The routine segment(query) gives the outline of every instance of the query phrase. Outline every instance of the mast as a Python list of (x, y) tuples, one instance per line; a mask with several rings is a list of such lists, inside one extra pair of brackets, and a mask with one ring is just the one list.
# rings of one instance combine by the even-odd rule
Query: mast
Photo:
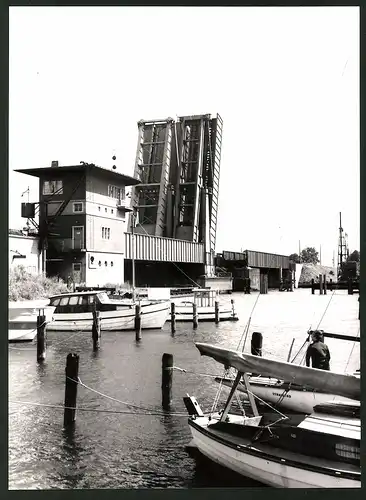
[(132, 297), (133, 303), (135, 300), (135, 268), (134, 247), (134, 236), (135, 216), (135, 210), (133, 206), (132, 208), (132, 217), (131, 238), (131, 253), (132, 273)]

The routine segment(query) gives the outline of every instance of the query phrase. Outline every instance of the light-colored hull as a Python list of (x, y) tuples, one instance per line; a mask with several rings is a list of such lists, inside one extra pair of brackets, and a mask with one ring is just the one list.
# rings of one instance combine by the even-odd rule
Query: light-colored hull
[(40, 311), (45, 313), (47, 325), (52, 322), (53, 314), (55, 307), (49, 306), (38, 306), (31, 301), (28, 306), (27, 303), (17, 303), (13, 304), (9, 303), (8, 314), (9, 318), (8, 323), (8, 341), (12, 342), (33, 341), (37, 333), (37, 318)]
[[(313, 413), (314, 406), (321, 404), (328, 403), (334, 400), (349, 402), (356, 402), (353, 400), (327, 393), (319, 392), (313, 390), (298, 387), (292, 388), (288, 391), (284, 390), (283, 386), (270, 379), (265, 380), (260, 376), (261, 382), (256, 382), (258, 379), (251, 377), (250, 384), (253, 394), (268, 403), (275, 405), (279, 408), (301, 413), (309, 414)], [(249, 399), (244, 385), (240, 384), (237, 390), (242, 393), (244, 398)], [(231, 388), (231, 383), (224, 381), (223, 384)]]
[(244, 476), (273, 487), (284, 488), (361, 488), (361, 482), (355, 479), (340, 477), (333, 473), (318, 472), (314, 470), (319, 459), (313, 459), (309, 458), (312, 467), (289, 465), (287, 460), (282, 459), (274, 460), (267, 454), (265, 457), (258, 456), (257, 449), (253, 446), (230, 446), (221, 440), (215, 440), (203, 431), (206, 430), (208, 421), (207, 417), (197, 417), (194, 421), (200, 429), (192, 426), (190, 421), (190, 428), (194, 443), (201, 453), (213, 461), (231, 470)]
[[(101, 331), (115, 331), (134, 330), (135, 318), (135, 307), (129, 307), (127, 306), (119, 310), (113, 311), (100, 311), (101, 327)], [(53, 331), (92, 331), (93, 317), (91, 312), (85, 313), (77, 313), (54, 314), (54, 322), (48, 326), (48, 330)], [(161, 329), (164, 325), (170, 312), (170, 301), (165, 301), (147, 305), (141, 304), (141, 329)]]
[[(174, 301), (175, 307), (176, 321), (193, 321), (193, 306), (191, 302), (185, 303), (181, 301)], [(215, 306), (197, 306), (198, 321), (215, 321)], [(226, 308), (224, 309), (220, 309), (219, 313), (219, 317), (220, 321), (234, 321), (238, 320), (238, 318), (231, 308)], [(170, 315), (167, 321), (170, 321)]]

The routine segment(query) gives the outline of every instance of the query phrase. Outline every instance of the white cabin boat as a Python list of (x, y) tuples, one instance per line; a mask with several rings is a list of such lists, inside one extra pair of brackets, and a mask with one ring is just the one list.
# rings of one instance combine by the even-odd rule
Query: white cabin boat
[(41, 301), (31, 301), (9, 302), (8, 311), (8, 342), (16, 342), (33, 341), (37, 334), (37, 317), (41, 314), (45, 314), (47, 325), (52, 321), (55, 307), (47, 306), (47, 300)]
[[(135, 308), (136, 302), (128, 299), (116, 300), (111, 300), (105, 291), (90, 291), (88, 292), (76, 292), (57, 295), (50, 297), (50, 305), (55, 307), (54, 320), (47, 328), (51, 331), (91, 331), (93, 323), (93, 308), (100, 312), (101, 331), (115, 331), (134, 330), (135, 314)], [(166, 321), (170, 311), (170, 301), (158, 300), (142, 300), (138, 302), (141, 306), (141, 329), (158, 329), (162, 328)]]
[[(197, 308), (198, 321), (215, 321), (215, 302), (219, 300), (219, 295), (216, 290), (206, 289), (193, 289), (193, 293), (191, 295), (180, 297), (173, 296), (171, 300), (175, 305), (176, 321), (193, 321), (193, 304), (195, 304)], [(239, 319), (235, 311), (234, 303), (232, 302), (230, 306), (227, 306), (219, 303), (219, 317), (220, 321), (235, 321)]]
[[(360, 379), (351, 375), (346, 375), (294, 365), (225, 349), (210, 345), (197, 343), (196, 345), (202, 355), (210, 356), (227, 367), (231, 366), (237, 370), (237, 374), (224, 408), (221, 412), (204, 414), (195, 399), (191, 397), (184, 398), (190, 417), (188, 421), (194, 444), (200, 452), (210, 459), (240, 474), (273, 487), (288, 488), (361, 488), (360, 457), (360, 439), (361, 435), (360, 414)], [(249, 380), (249, 374), (254, 372), (277, 377), (279, 372), (287, 382), (310, 385), (319, 390), (324, 390), (342, 396), (356, 399), (355, 404), (339, 403), (316, 405), (311, 415), (297, 414), (293, 421), (278, 411), (273, 422), (265, 414), (259, 415)], [(237, 388), (243, 378), (251, 404), (253, 416), (232, 414), (230, 410)]]

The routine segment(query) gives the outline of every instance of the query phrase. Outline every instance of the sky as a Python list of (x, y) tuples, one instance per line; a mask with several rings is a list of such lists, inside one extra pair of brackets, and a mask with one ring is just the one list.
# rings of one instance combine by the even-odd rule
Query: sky
[(27, 221), (20, 216), (21, 202), (29, 200), (24, 191), (30, 188), (29, 201), (38, 201), (38, 179), (13, 171), (20, 168), (48, 167), (54, 159), (62, 166), (87, 161), (110, 169), (115, 163), (119, 172), (133, 175), (137, 143), (137, 121), (197, 114), (219, 114), (224, 119), (216, 251), (247, 249), (288, 255), (308, 246), (321, 250), (322, 265), (332, 265), (333, 253), (337, 264), (337, 245), (340, 211), (350, 250), (359, 249), (359, 174), (359, 7), (14, 7), (10, 7), (9, 27), (9, 228), (22, 228)]

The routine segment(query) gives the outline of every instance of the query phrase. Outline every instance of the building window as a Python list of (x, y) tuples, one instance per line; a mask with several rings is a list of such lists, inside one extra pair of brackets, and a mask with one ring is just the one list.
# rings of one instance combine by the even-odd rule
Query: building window
[(125, 196), (125, 187), (120, 187), (112, 185), (109, 185), (108, 188), (108, 196), (119, 200), (123, 200)]
[(104, 264), (105, 264), (106, 267), (108, 265), (106, 260)]
[(73, 210), (74, 214), (76, 212), (82, 212), (83, 210), (83, 203), (81, 202), (76, 202), (74, 203), (73, 204)]
[(112, 260), (110, 265), (111, 265), (112, 268), (113, 266), (113, 262)]
[(44, 181), (43, 184), (43, 195), (62, 194), (63, 194), (63, 181), (61, 180), (53, 180), (49, 181)]
[(102, 227), (102, 239), (110, 239), (110, 228), (104, 227)]
[(100, 262), (99, 260), (98, 265), (101, 266), (101, 261)]
[(111, 208), (111, 214), (115, 213), (114, 212), (113, 208), (112, 210)]
[(98, 211), (102, 210), (101, 209), (100, 205), (99, 207), (98, 205)]

